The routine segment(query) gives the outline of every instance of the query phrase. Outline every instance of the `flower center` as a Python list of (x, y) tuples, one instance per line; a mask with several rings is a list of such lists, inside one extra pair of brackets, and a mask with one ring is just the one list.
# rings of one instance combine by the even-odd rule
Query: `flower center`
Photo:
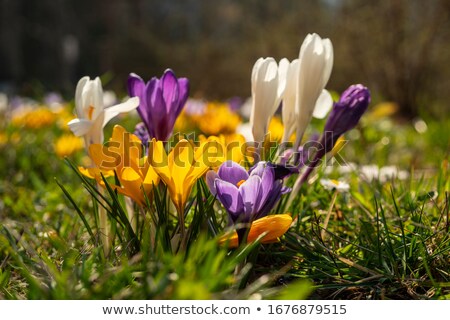
[(240, 188), (240, 184), (241, 185), (247, 180), (241, 180), (236, 184), (238, 188), (239, 186)]
[(338, 186), (340, 183), (338, 180), (332, 179), (331, 181), (334, 185)]
[(92, 120), (92, 115), (95, 108), (93, 106), (89, 106), (88, 115), (89, 120)]

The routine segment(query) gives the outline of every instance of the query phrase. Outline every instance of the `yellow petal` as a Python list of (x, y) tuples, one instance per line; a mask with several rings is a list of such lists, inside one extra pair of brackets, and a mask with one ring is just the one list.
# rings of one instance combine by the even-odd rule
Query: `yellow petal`
[(95, 164), (100, 170), (105, 171), (115, 170), (122, 162), (122, 155), (116, 150), (102, 146), (101, 144), (91, 144), (89, 147), (89, 154), (91, 158)]
[[(261, 235), (265, 234), (262, 239), (260, 243), (270, 243), (278, 241), (278, 238), (282, 236), (289, 228), (292, 222), (292, 217), (288, 214), (277, 214), (264, 217), (253, 222), (248, 235), (247, 242), (253, 242)], [(219, 243), (223, 244), (227, 243), (230, 248), (234, 248), (238, 246), (238, 236), (235, 230), (233, 233), (224, 235), (219, 239)]]
[(148, 160), (155, 171), (160, 177), (164, 182), (168, 186), (171, 182), (171, 174), (168, 167), (168, 158), (166, 153), (164, 149), (163, 142), (152, 139), (149, 145)]
[(102, 173), (104, 177), (109, 177), (114, 175), (113, 171), (101, 171), (99, 168), (95, 167), (86, 168), (82, 167), (78, 167), (78, 169), (80, 172), (80, 173), (89, 178), (98, 180), (100, 179), (101, 181), (101, 175)]
[(183, 186), (185, 182), (187, 176), (192, 168), (192, 164), (194, 160), (194, 153), (192, 145), (186, 140), (182, 138), (177, 144), (174, 149), (170, 152), (168, 160), (172, 178), (174, 184), (177, 190), (183, 190)]
[(119, 174), (119, 179), (122, 185), (122, 188), (119, 188), (118, 191), (130, 197), (141, 205), (144, 204), (144, 197), (143, 192), (141, 188), (143, 181), (141, 177), (138, 172), (136, 172), (133, 168), (129, 167), (123, 169)]

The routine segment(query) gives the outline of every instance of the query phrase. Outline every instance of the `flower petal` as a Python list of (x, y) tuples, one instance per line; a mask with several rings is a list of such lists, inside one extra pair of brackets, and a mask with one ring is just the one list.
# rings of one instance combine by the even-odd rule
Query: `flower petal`
[(236, 221), (242, 211), (242, 199), (240, 195), (239, 190), (237, 187), (230, 183), (216, 178), (215, 183), (215, 187), (217, 191), (217, 196), (220, 201), (224, 206), (227, 211), (230, 215), (233, 221)]
[(218, 171), (218, 175), (221, 179), (230, 183), (236, 186), (239, 182), (243, 180), (247, 180), (249, 176), (247, 172), (243, 167), (236, 163), (230, 160), (228, 160), (221, 165)]
[(210, 191), (214, 196), (218, 193), (217, 192), (215, 185), (215, 180), (220, 177), (218, 175), (214, 170), (211, 170), (206, 173), (206, 184), (207, 184)]
[(313, 115), (314, 118), (321, 119), (325, 118), (325, 117), (331, 109), (333, 105), (333, 100), (331, 95), (328, 91), (324, 89), (321, 93), (316, 102), (316, 104), (314, 108)]
[(120, 113), (124, 113), (129, 112), (135, 109), (139, 106), (139, 97), (132, 97), (125, 102), (114, 106), (109, 107), (104, 109), (105, 114), (103, 122), (103, 127), (113, 118), (119, 114)]
[(261, 178), (256, 175), (251, 175), (239, 188), (239, 193), (241, 194), (245, 216), (242, 218), (242, 222), (246, 222), (251, 221), (252, 215), (256, 213), (258, 201), (260, 197), (261, 187)]
[(77, 118), (72, 120), (67, 124), (72, 132), (77, 136), (82, 136), (87, 134), (91, 129), (93, 123), (90, 120), (82, 119)]
[[(247, 242), (254, 242), (262, 235), (261, 243), (269, 243), (276, 242), (280, 237), (286, 233), (292, 223), (292, 217), (287, 214), (278, 214), (264, 217), (253, 222), (248, 235)], [(232, 234), (228, 234), (223, 236), (219, 239), (219, 244), (228, 244), (228, 248), (234, 248), (238, 247), (238, 236), (235, 230)]]

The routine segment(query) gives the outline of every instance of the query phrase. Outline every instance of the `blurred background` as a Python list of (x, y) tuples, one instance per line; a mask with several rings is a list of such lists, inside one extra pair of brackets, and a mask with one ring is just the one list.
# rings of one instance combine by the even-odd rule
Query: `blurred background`
[(335, 64), (328, 88), (341, 91), (353, 83), (362, 83), (371, 88), (375, 101), (392, 101), (398, 104), (400, 117), (411, 119), (420, 115), (430, 117), (447, 117), (450, 109), (448, 99), (450, 67), (450, 0), (388, 0), (378, 1), (356, 0), (167, 0), (107, 0), (0, 0), (0, 91), (13, 95), (22, 95), (37, 98), (50, 91), (61, 92), (68, 100), (73, 97), (75, 85), (80, 77), (102, 75), (107, 84), (105, 88), (124, 94), (127, 75), (133, 71), (146, 79), (161, 75), (166, 68), (172, 68), (178, 76), (185, 76), (191, 79), (191, 96), (212, 99), (224, 99), (234, 96), (246, 97), (250, 95), (250, 73), (254, 62), (260, 56), (286, 57), (291, 60), (297, 57), (300, 45), (307, 33), (315, 32), (332, 40), (335, 52)]

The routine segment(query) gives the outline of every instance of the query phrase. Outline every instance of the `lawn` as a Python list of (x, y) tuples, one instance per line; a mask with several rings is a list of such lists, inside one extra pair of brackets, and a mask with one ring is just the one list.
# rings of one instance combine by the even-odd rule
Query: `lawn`
[[(394, 104), (372, 102), (357, 126), (345, 134), (345, 146), (328, 154), (326, 162), (314, 170), (288, 206), (289, 194), (283, 195), (271, 211), (269, 217), (288, 213), (293, 219), (286, 233), (271, 243), (264, 243), (264, 237), (249, 238), (235, 248), (221, 238), (230, 227), (225, 208), (210, 191), (203, 175), (194, 183), (180, 215), (171, 199), (171, 191), (163, 180), (141, 199), (131, 198), (118, 191), (121, 177), (116, 171), (109, 179), (104, 175), (96, 181), (80, 173), (79, 166), (90, 166), (82, 141), (70, 132), (67, 122), (74, 118), (74, 103), (62, 101), (55, 104), (24, 101), (1, 112), (0, 144), (0, 299), (251, 299), (271, 298), (290, 299), (450, 299), (449, 140), (450, 120), (417, 119), (406, 120), (396, 116)], [(244, 119), (237, 111), (222, 110), (228, 103), (209, 102), (207, 114), (193, 116), (182, 113), (174, 127), (187, 136), (193, 131), (207, 135), (230, 135)], [(105, 141), (111, 137), (115, 123), (132, 133), (139, 120), (135, 112), (114, 119), (105, 128)], [(304, 141), (323, 129), (325, 121), (315, 119), (307, 129)], [(276, 137), (282, 125), (279, 117), (272, 121), (269, 130)], [(108, 238), (101, 231), (102, 215), (106, 214)], [(292, 187), (298, 177), (294, 174), (284, 180), (284, 185)], [(273, 159), (277, 151), (265, 154), (266, 159)]]

